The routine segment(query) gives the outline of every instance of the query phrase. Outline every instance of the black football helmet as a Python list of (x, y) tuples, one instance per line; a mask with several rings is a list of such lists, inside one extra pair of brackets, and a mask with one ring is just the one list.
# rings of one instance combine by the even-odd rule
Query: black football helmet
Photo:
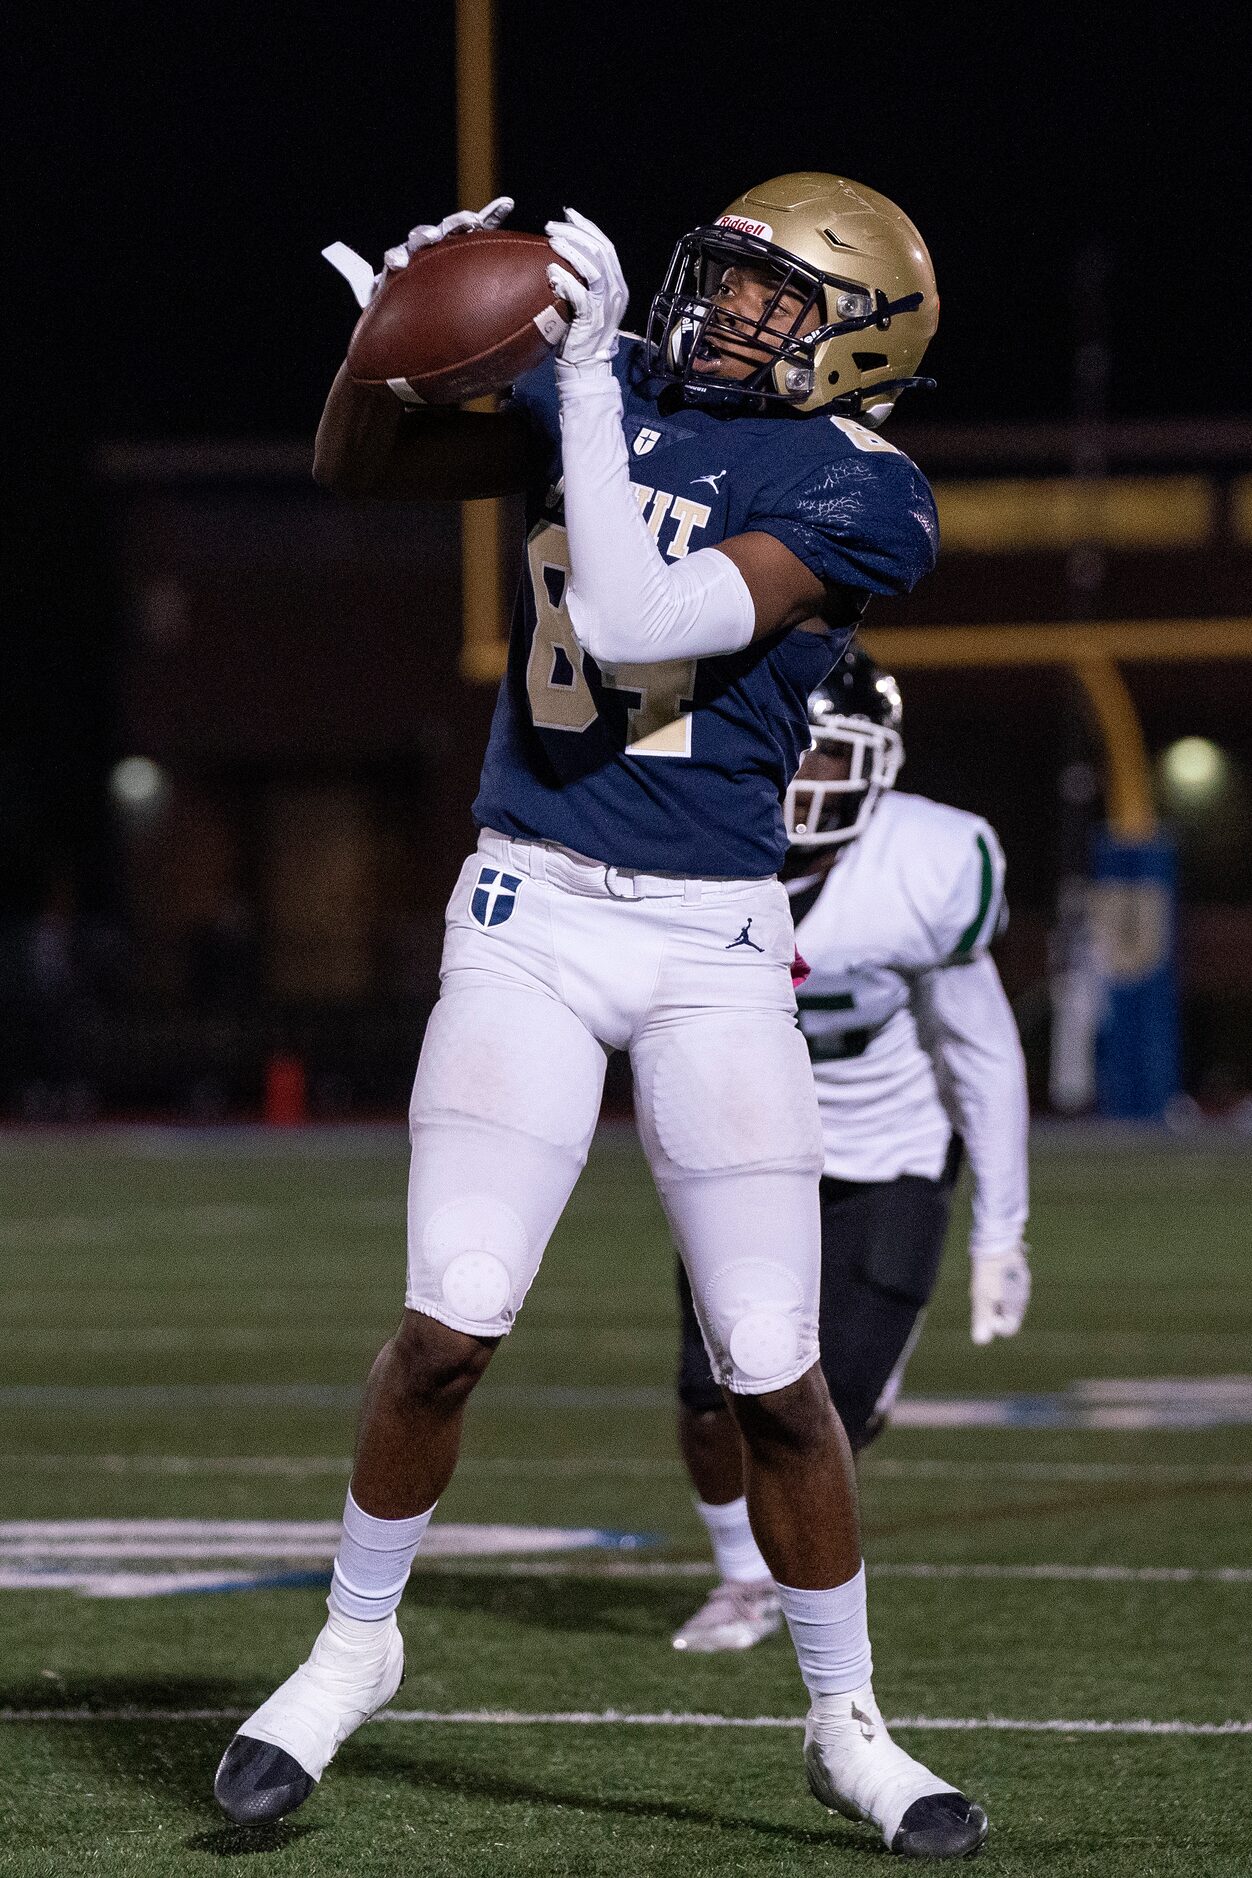
[(847, 756), (847, 775), (834, 777), (806, 776), (807, 757), (787, 790), (783, 807), (788, 841), (797, 848), (825, 847), (854, 840), (865, 828), (881, 795), (894, 784), (905, 755), (901, 735), (902, 703), (897, 681), (858, 646), (847, 649), (826, 679), (809, 697), (808, 715), (812, 741), (809, 751), (829, 757)]

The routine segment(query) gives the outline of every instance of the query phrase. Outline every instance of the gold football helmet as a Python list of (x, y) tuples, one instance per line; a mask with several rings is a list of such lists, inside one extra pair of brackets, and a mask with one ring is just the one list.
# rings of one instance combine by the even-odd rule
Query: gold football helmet
[[(939, 302), (931, 259), (916, 227), (896, 205), (867, 186), (831, 174), (804, 172), (782, 176), (751, 190), (732, 203), (714, 224), (698, 227), (678, 241), (663, 285), (652, 304), (645, 337), (648, 369), (697, 393), (712, 386), (720, 393), (781, 401), (799, 411), (838, 410), (875, 426), (884, 422), (904, 388), (934, 383), (914, 375), (938, 323)], [(713, 316), (764, 361), (748, 379), (735, 380), (690, 367)], [(727, 267), (734, 265), (767, 270), (777, 284), (758, 321), (715, 307), (713, 294)]]

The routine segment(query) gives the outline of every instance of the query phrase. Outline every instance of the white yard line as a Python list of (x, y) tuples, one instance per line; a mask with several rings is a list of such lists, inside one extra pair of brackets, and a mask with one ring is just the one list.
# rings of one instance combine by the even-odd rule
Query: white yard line
[[(1161, 1428), (1198, 1430), (1252, 1424), (1252, 1387), (1246, 1377), (1207, 1379), (1167, 1379), (1169, 1388), (1151, 1380), (1106, 1385), (1097, 1382), (1077, 1384), (1072, 1391), (987, 1398), (903, 1398), (892, 1417), (898, 1429), (1000, 1429), (1012, 1432), (1142, 1432)], [(191, 1411), (212, 1407), (315, 1406), (346, 1408), (360, 1400), (358, 1386), (291, 1384), (8, 1385), (0, 1387), (0, 1410), (73, 1411), (78, 1415), (150, 1412), (155, 1409)], [(673, 1390), (663, 1385), (572, 1385), (533, 1383), (488, 1383), (475, 1404), (479, 1415), (527, 1409), (645, 1411), (670, 1408)], [(567, 1335), (559, 1324), (538, 1327), (541, 1335)], [(633, 1350), (638, 1340), (634, 1333), (625, 1341)]]
[[(596, 1711), (533, 1712), (502, 1710), (433, 1711), (435, 1710), (388, 1710), (374, 1717), (374, 1723), (489, 1726), (626, 1726), (668, 1728), (719, 1728), (761, 1730), (798, 1730), (803, 1724), (801, 1718), (767, 1715), (744, 1717), (700, 1713)], [(997, 1732), (1139, 1736), (1239, 1736), (1252, 1734), (1252, 1721), (1193, 1722), (1184, 1720), (1049, 1718), (902, 1716), (888, 1720), (890, 1729), (948, 1732)], [(246, 1709), (170, 1709), (125, 1707), (112, 1709), (0, 1709), (0, 1723), (129, 1723), (230, 1722), (246, 1718)]]
[[(81, 1385), (43, 1384), (0, 1385), (0, 1414), (16, 1410), (71, 1411), (78, 1415), (143, 1413), (162, 1408), (190, 1412), (213, 1408), (347, 1408), (360, 1402), (361, 1384), (276, 1383), (272, 1384), (228, 1383)], [(671, 1407), (674, 1393), (668, 1386), (639, 1386), (488, 1383), (475, 1400), (476, 1415), (520, 1408), (636, 1410)]]
[(953, 1562), (949, 1563), (909, 1563), (869, 1565), (870, 1572), (881, 1577), (936, 1579), (940, 1578), (1051, 1580), (1082, 1582), (1193, 1583), (1252, 1584), (1252, 1567), (1178, 1567), (1101, 1564), (1019, 1563), (1009, 1564)]
[[(330, 1562), (340, 1538), (340, 1521), (272, 1521), (168, 1519), (0, 1521), (0, 1567), (44, 1568), (54, 1575), (58, 1563), (70, 1560), (93, 1564), (109, 1560), (217, 1560)], [(440, 1521), (427, 1536), (424, 1549), (430, 1557), (482, 1557), (625, 1549), (642, 1542), (639, 1536), (599, 1528)]]
[[(346, 1477), (352, 1465), (350, 1456), (196, 1456), (153, 1454), (119, 1455), (0, 1454), (0, 1472), (31, 1473), (94, 1472), (189, 1476), (237, 1475), (301, 1479), (323, 1475)], [(675, 1476), (683, 1472), (681, 1460), (617, 1455), (532, 1456), (465, 1456), (458, 1462), (458, 1474), (474, 1473), (541, 1478), (613, 1475), (645, 1478)]]
[[(352, 1467), (350, 1456), (194, 1456), (163, 1454), (81, 1454), (75, 1455), (29, 1454), (0, 1454), (0, 1474), (93, 1473), (187, 1476), (239, 1475), (301, 1479), (321, 1475), (346, 1476)], [(468, 1457), (459, 1464), (459, 1471), (473, 1464)]]
[[(1202, 1480), (1252, 1484), (1252, 1464), (916, 1459), (870, 1455), (865, 1464), (866, 1479), (939, 1480), (1017, 1479), (1024, 1481)], [(119, 1454), (7, 1454), (0, 1454), (0, 1473), (106, 1472), (180, 1476), (223, 1475), (300, 1478), (347, 1475), (351, 1466), (350, 1456)], [(523, 1456), (462, 1456), (457, 1472), (540, 1477), (624, 1476), (644, 1478), (676, 1476), (683, 1472), (680, 1460), (612, 1454), (586, 1454), (548, 1457), (534, 1454)]]
[[(0, 1521), (0, 1588), (88, 1589), (103, 1576), (120, 1585), (124, 1580), (114, 1561), (135, 1561), (135, 1578), (152, 1577), (137, 1570), (140, 1562), (190, 1566), (193, 1561), (272, 1562), (325, 1567), (334, 1556), (340, 1533), (339, 1521), (167, 1518)], [(623, 1557), (620, 1552), (646, 1542), (642, 1536), (595, 1528), (435, 1521), (418, 1558), (418, 1569), (471, 1569), (467, 1562), (492, 1560), (489, 1569), (514, 1576), (577, 1575), (663, 1580), (705, 1577), (712, 1571), (708, 1561)], [(1252, 1584), (1252, 1566), (1136, 1564), (1123, 1562), (913, 1561), (870, 1561), (870, 1575), (881, 1579), (999, 1581), (1232, 1586)], [(185, 1573), (185, 1589), (205, 1589), (206, 1567)], [(180, 1589), (173, 1570), (164, 1573), (163, 1589)], [(592, 1550), (610, 1554), (600, 1561), (587, 1558)]]
[(1228, 1480), (1233, 1484), (1252, 1481), (1252, 1465), (1178, 1462), (1174, 1463), (1028, 1460), (1002, 1461), (987, 1459), (911, 1459), (870, 1454), (865, 1463), (866, 1478), (930, 1479), (958, 1479), (972, 1481), (984, 1477), (1071, 1482), (1117, 1480)]
[[(1037, 1564), (989, 1563), (869, 1562), (866, 1569), (870, 1578), (933, 1579), (1042, 1580), (1100, 1583), (1220, 1584), (1227, 1585), (1252, 1584), (1252, 1567), (1175, 1567), (1053, 1563)], [(550, 1564), (527, 1561), (503, 1562), (489, 1568), (513, 1576), (568, 1575), (631, 1578), (692, 1578), (713, 1576), (712, 1562), (629, 1559), (609, 1559), (602, 1563), (554, 1561)], [(419, 1571), (426, 1562), (420, 1553), (415, 1564)], [(431, 1570), (443, 1561), (430, 1560)]]

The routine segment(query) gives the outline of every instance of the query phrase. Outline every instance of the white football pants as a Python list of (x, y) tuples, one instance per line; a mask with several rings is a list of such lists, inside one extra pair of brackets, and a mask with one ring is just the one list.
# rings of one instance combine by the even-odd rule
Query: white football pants
[(687, 1273), (715, 1376), (733, 1392), (759, 1394), (784, 1387), (816, 1362), (820, 1256), (818, 1192), (822, 1144), (814, 1085), (791, 985), (793, 930), (786, 893), (775, 880), (689, 880), (617, 870), (553, 845), (516, 842), (486, 831), (462, 871), (448, 906), (441, 995), (425, 1033), (411, 1104), (412, 1155), (408, 1215), (408, 1307), (467, 1333), (491, 1338), (509, 1331), (587, 1156), (598, 1116), (608, 1051), (630, 1051), (640, 1136)]

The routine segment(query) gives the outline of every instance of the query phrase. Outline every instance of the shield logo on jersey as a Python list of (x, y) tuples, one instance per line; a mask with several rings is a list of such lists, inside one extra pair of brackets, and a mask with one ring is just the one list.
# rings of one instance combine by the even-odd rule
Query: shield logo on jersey
[(521, 884), (521, 878), (490, 867), (482, 866), (470, 902), (470, 913), (475, 922), (485, 929), (497, 927), (509, 919), (515, 908), (517, 894)]
[(660, 440), (661, 434), (658, 430), (643, 426), (635, 435), (632, 447), (634, 455), (644, 456), (651, 452)]

